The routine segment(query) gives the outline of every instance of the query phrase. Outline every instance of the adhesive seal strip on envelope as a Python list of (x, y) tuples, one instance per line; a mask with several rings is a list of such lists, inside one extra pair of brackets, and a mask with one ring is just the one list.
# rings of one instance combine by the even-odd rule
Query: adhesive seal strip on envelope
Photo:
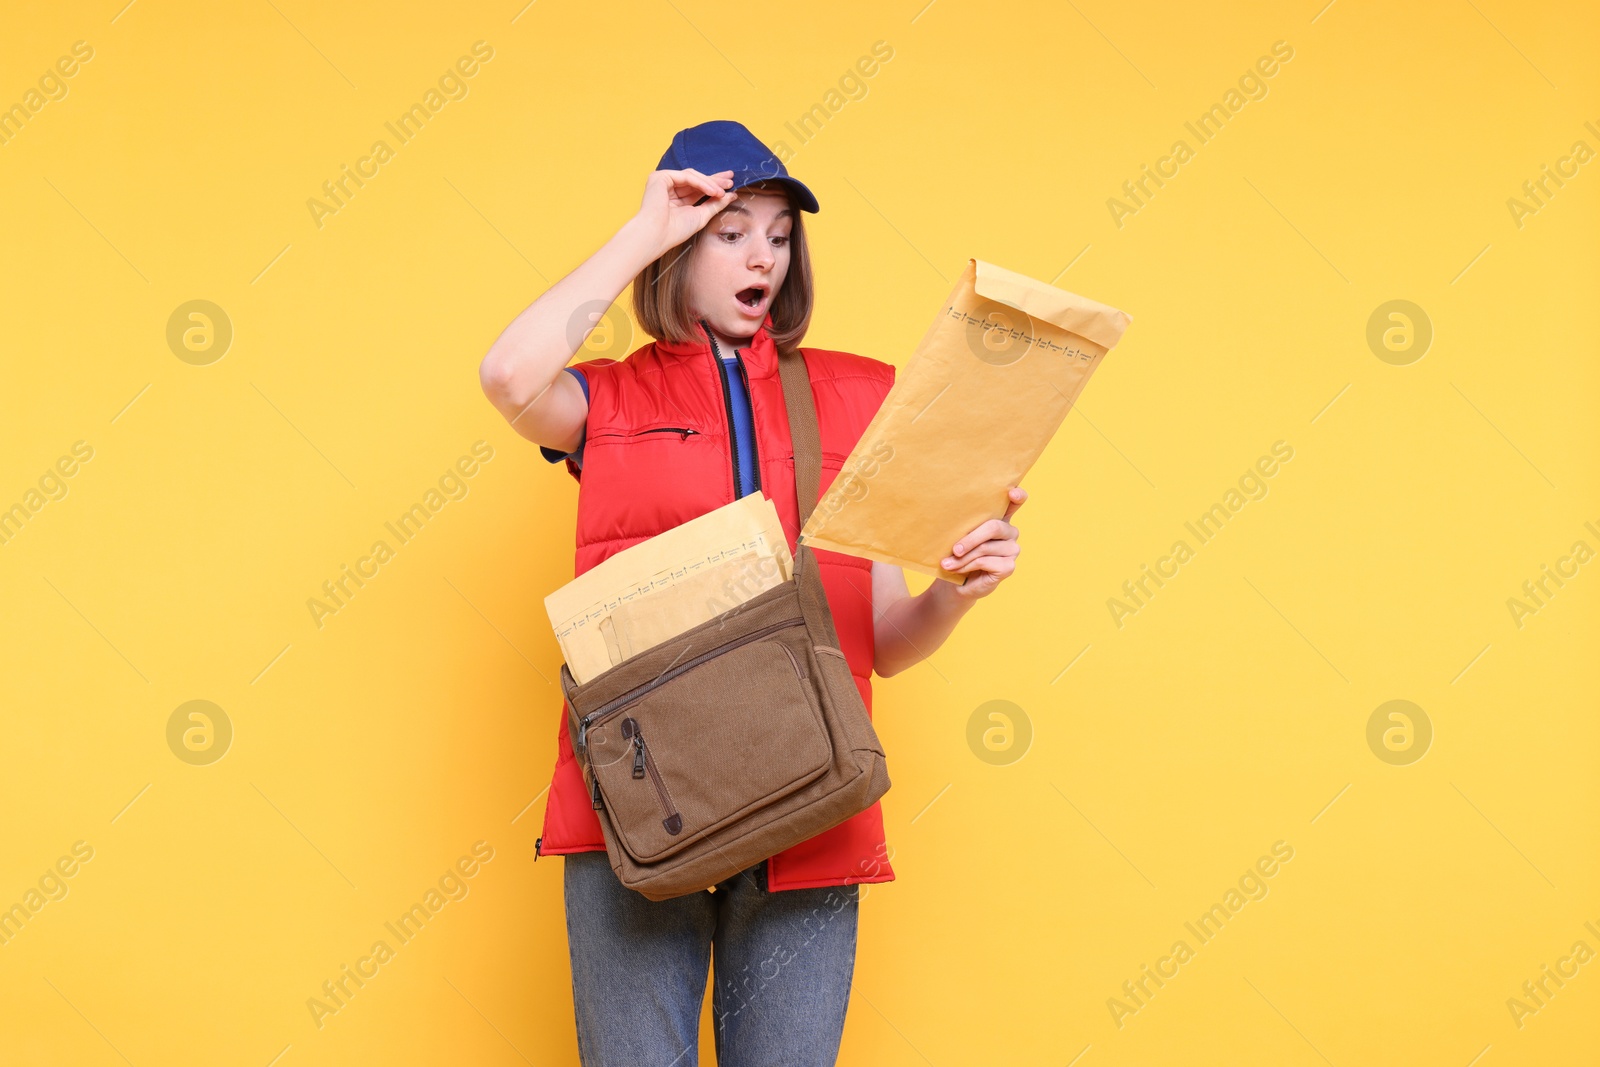
[(775, 506), (763, 493), (752, 493), (613, 555), (546, 597), (545, 606), (568, 668), (577, 684), (582, 684), (624, 660), (714, 617), (791, 577), (793, 561)]
[(1132, 317), (1114, 308), (978, 260), (973, 259), (799, 535), (799, 543), (897, 565), (960, 584), (967, 576), (946, 573), (940, 564), (957, 540), (984, 522), (1004, 515), (1008, 486), (1017, 485), (1040, 456), (1103, 358), (1120, 340)]

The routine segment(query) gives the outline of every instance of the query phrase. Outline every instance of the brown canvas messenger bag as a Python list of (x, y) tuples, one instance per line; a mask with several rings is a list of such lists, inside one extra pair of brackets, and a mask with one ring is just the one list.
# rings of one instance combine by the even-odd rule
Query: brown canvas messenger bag
[[(813, 549), (799, 545), (791, 579), (624, 661), (579, 686), (564, 663), (560, 671), (574, 751), (588, 782), (611, 864), (623, 885), (657, 901), (705, 889), (869, 808), (890, 786), (884, 753), (840, 647)], [(812, 390), (800, 351), (778, 357), (794, 452), (797, 495), (802, 527), (818, 501), (822, 451)]]

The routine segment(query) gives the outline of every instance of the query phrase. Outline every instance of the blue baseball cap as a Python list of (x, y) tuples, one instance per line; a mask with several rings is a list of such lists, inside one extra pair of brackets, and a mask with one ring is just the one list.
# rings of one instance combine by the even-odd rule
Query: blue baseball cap
[(820, 211), (816, 198), (804, 184), (790, 176), (775, 154), (741, 123), (729, 120), (713, 120), (679, 131), (655, 169), (694, 169), (708, 176), (727, 170), (733, 171), (733, 190), (764, 180), (778, 180), (792, 191), (801, 210), (813, 213)]

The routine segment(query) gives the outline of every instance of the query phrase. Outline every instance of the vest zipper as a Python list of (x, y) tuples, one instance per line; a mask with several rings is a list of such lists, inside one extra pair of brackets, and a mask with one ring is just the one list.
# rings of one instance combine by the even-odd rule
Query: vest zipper
[(739, 499), (739, 459), (738, 444), (731, 395), (724, 373), (719, 347), (708, 323), (703, 320), (701, 324), (709, 340), (714, 363), (714, 367), (724, 400), (732, 469), (733, 500)]
[(654, 679), (633, 688), (606, 703), (580, 720), (575, 748), (578, 753), (586, 755), (586, 736), (590, 727), (612, 716), (650, 691), (707, 660), (788, 627), (805, 625), (805, 619), (790, 619), (758, 629), (730, 644), (717, 647), (673, 668)]

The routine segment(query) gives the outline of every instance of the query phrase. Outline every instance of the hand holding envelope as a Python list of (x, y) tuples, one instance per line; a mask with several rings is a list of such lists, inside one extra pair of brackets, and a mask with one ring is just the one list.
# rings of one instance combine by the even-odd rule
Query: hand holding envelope
[(966, 576), (947, 573), (939, 564), (957, 540), (987, 520), (1004, 516), (1009, 486), (1017, 485), (1043, 452), (1105, 354), (1118, 343), (1132, 318), (1121, 311), (978, 260), (972, 261), (801, 532), (798, 542), (904, 567), (961, 584)]

